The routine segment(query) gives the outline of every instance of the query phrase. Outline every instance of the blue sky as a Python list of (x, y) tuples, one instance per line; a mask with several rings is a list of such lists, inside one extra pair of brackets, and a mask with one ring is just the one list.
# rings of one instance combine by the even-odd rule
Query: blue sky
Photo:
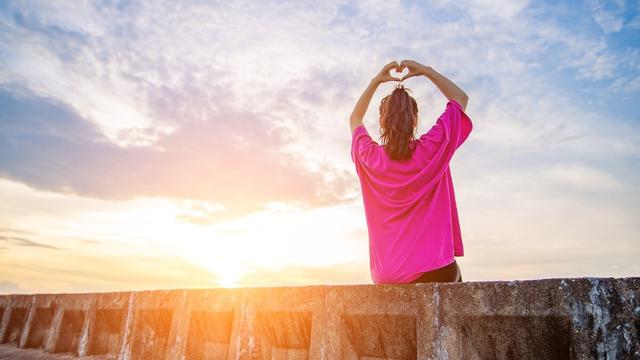
[[(348, 117), (362, 90), (383, 65), (393, 60), (412, 59), (431, 66), (453, 80), (471, 96), (467, 110), (475, 129), (451, 163), (466, 256), (459, 258), (465, 281), (585, 276), (638, 276), (639, 245), (640, 11), (639, 1), (534, 2), (446, 1), (426, 2), (381, 1), (291, 2), (58, 2), (7, 1), (0, 3), (0, 267), (1, 292), (106, 290), (161, 287), (283, 285), (326, 283), (370, 283), (366, 224), (358, 180), (349, 156), (350, 138)], [(419, 104), (419, 133), (429, 130), (447, 101), (427, 79), (413, 78), (406, 81)], [(377, 105), (394, 85), (384, 83), (375, 94), (364, 122), (372, 135), (378, 134)]]

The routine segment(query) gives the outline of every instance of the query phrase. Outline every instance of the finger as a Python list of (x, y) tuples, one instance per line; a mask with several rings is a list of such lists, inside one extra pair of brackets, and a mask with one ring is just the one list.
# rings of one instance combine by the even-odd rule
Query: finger
[(396, 66), (396, 62), (394, 61), (389, 63), (383, 68), (387, 71)]
[(410, 69), (415, 68), (415, 62), (411, 60), (403, 60), (403, 66), (404, 66)]

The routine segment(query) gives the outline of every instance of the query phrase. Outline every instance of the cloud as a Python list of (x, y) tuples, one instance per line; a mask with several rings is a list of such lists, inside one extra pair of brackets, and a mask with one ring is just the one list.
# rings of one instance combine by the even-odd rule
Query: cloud
[[(149, 146), (184, 123), (203, 121), (216, 114), (221, 101), (232, 104), (237, 108), (252, 108), (257, 112), (265, 109), (262, 104), (271, 105), (261, 93), (288, 89), (290, 81), (300, 81), (313, 62), (306, 61), (316, 53), (315, 44), (304, 39), (308, 36), (315, 37), (323, 33), (309, 26), (316, 24), (321, 26), (331, 18), (335, 5), (309, 4), (301, 8), (294, 4), (276, 2), (271, 6), (265, 5), (258, 13), (226, 3), (204, 7), (194, 3), (179, 5), (171, 3), (158, 4), (144, 3), (133, 5), (84, 4), (71, 11), (63, 4), (41, 8), (35, 4), (10, 5), (4, 14), (2, 52), (8, 55), (4, 58), (0, 84), (23, 86), (39, 96), (54, 98), (67, 105), (81, 117), (96, 124), (100, 132), (110, 140), (122, 146)], [(229, 88), (232, 94), (222, 94), (219, 89)]]
[(478, 18), (493, 17), (491, 18), (508, 19), (514, 17), (529, 5), (530, 0), (520, 0), (505, 2), (497, 2), (489, 0), (477, 0), (455, 1), (446, 0), (444, 1), (439, 1), (440, 5), (438, 6), (452, 6), (457, 8), (457, 10), (467, 12), (472, 14)]
[(586, 4), (591, 8), (593, 17), (596, 22), (605, 34), (608, 34), (619, 31), (622, 29), (624, 22), (625, 0), (615, 0), (611, 1), (607, 0), (604, 1), (600, 0), (589, 0)]
[(36, 234), (34, 232), (22, 229), (18, 229), (9, 227), (0, 227), (0, 233), (11, 234), (28, 235), (32, 235)]
[(29, 238), (37, 234), (31, 231), (24, 230), (7, 227), (0, 227), (0, 243), (8, 244), (9, 247), (0, 247), (0, 249), (6, 250), (13, 246), (30, 247), (42, 248), (49, 249), (53, 249), (57, 250), (62, 248), (51, 245), (38, 242)]
[[(36, 234), (31, 231), (24, 230), (7, 227), (0, 227), (0, 242), (4, 242), (5, 244), (9, 244), (18, 246), (31, 247), (59, 250), (60, 248), (56, 246), (41, 243), (26, 237), (28, 236), (30, 237)], [(9, 249), (6, 247), (2, 247), (2, 249)]]
[(636, 76), (632, 78), (621, 77), (612, 82), (610, 86), (610, 91), (613, 93), (632, 94), (640, 92), (640, 76)]
[(471, 169), (457, 170), (461, 176), (454, 176), (466, 255), (463, 259), (463, 273), (469, 274), (468, 279), (489, 279), (538, 278), (556, 276), (632, 276), (640, 269), (633, 260), (640, 255), (637, 239), (639, 210), (636, 204), (640, 201), (638, 183), (634, 180), (638, 175), (638, 169), (629, 169), (623, 164), (616, 166), (612, 164), (602, 168), (578, 163), (550, 163), (545, 161), (524, 163), (516, 161), (478, 176), (463, 176)]
[[(32, 240), (33, 237), (39, 237), (37, 232), (9, 227), (0, 227), (0, 242), (4, 241), (7, 244), (13, 243), (13, 245), (27, 247), (39, 247), (49, 249), (57, 249), (64, 250), (66, 248), (43, 243)], [(96, 245), (97, 244), (103, 244), (103, 241), (91, 239), (87, 239), (80, 237), (65, 235), (63, 240), (74, 240), (83, 243)], [(48, 236), (52, 230), (50, 227), (48, 230), (43, 232), (49, 242), (53, 240)], [(9, 202), (9, 206), (13, 209), (17, 209), (10, 199), (4, 199)], [(29, 223), (34, 229), (39, 227), (34, 223)], [(8, 249), (8, 247), (2, 247), (2, 249)], [(22, 198), (23, 202), (26, 198)], [(45, 211), (42, 208), (41, 211)], [(10, 215), (4, 215), (8, 217)], [(53, 242), (57, 242), (55, 239)], [(58, 215), (63, 215), (59, 213)]]
[[(203, 6), (187, 2), (177, 8), (175, 4), (82, 5), (75, 13), (52, 5), (45, 12), (33, 5), (12, 6), (7, 21), (7, 44), (36, 43), (49, 58), (40, 66), (29, 66), (24, 69), (7, 66), (6, 84), (20, 84), (38, 95), (56, 98), (84, 119), (97, 124), (96, 130), (120, 145), (135, 145), (162, 148), (157, 142), (182, 128), (216, 120), (212, 128), (228, 131), (238, 144), (255, 144), (243, 134), (257, 128), (262, 136), (275, 131), (282, 137), (277, 151), (298, 153), (305, 160), (317, 160), (334, 138), (345, 137), (346, 129), (334, 129), (332, 119), (344, 119), (369, 77), (389, 58), (430, 56), (428, 61), (464, 85), (478, 109), (494, 106), (531, 113), (538, 109), (531, 100), (550, 92), (549, 85), (533, 71), (537, 69), (553, 70), (574, 69), (578, 80), (603, 80), (630, 81), (627, 61), (635, 55), (629, 51), (614, 52), (603, 38), (578, 31), (555, 22), (554, 8), (548, 4), (531, 4), (527, 1), (514, 1), (507, 5), (475, 0), (462, 2), (440, 1), (423, 7), (392, 2), (320, 3), (277, 3), (245, 4), (242, 11), (232, 3)], [(248, 112), (258, 115), (243, 124), (225, 127), (223, 112)], [(36, 91), (39, 80), (49, 84), (62, 83), (80, 89), (84, 93)], [(59, 69), (51, 72), (54, 77), (46, 80), (29, 69), (46, 69), (52, 63), (63, 63), (69, 75)], [(5, 49), (16, 64), (38, 57), (30, 53), (19, 53), (16, 46)], [(147, 116), (143, 126), (122, 107), (133, 107)], [(96, 106), (105, 100), (107, 110), (90, 110), (76, 103), (88, 97), (87, 102)], [(528, 95), (527, 102), (516, 107), (505, 101)], [(124, 124), (115, 136), (104, 128)], [(109, 90), (83, 88), (85, 83)], [(92, 111), (108, 120), (95, 121)], [(71, 58), (64, 56), (66, 48), (73, 49)], [(433, 101), (427, 101), (426, 107), (437, 108)], [(233, 17), (234, 23), (222, 21)]]
[[(478, 0), (456, 2), (441, 0), (427, 3), (385, 2), (273, 2), (203, 4), (199, 2), (59, 3), (16, 2), (3, 4), (0, 16), (0, 175), (39, 189), (112, 200), (149, 196), (169, 197), (182, 205), (178, 220), (204, 226), (277, 204), (287, 207), (318, 207), (358, 200), (358, 183), (348, 155), (350, 141), (347, 118), (360, 93), (382, 64), (394, 59), (413, 58), (430, 65), (462, 86), (471, 97), (468, 109), (475, 130), (453, 165), (463, 224), (467, 218), (469, 255), (466, 279), (512, 274), (537, 274), (540, 268), (561, 272), (570, 269), (610, 269), (612, 261), (595, 261), (601, 251), (616, 260), (615, 252), (628, 256), (616, 263), (632, 264), (637, 248), (637, 212), (639, 135), (637, 117), (639, 63), (637, 44), (624, 38), (625, 30), (637, 28), (637, 14), (623, 14), (632, 20), (620, 26), (622, 4), (590, 2), (588, 7), (569, 3), (514, 1), (507, 4)], [(247, 284), (260, 282), (260, 272), (265, 272), (265, 284), (362, 279), (350, 266), (325, 268), (258, 269), (242, 281)], [(444, 96), (425, 78), (409, 79), (420, 108), (420, 132), (428, 129), (444, 107)], [(372, 99), (372, 110), (392, 85), (383, 85)], [(377, 129), (377, 113), (369, 110), (364, 123)], [(601, 247), (610, 238), (618, 239), (611, 247)], [(364, 231), (346, 235), (363, 240)], [(561, 257), (571, 257), (563, 266)]]
[(19, 246), (34, 247), (46, 248), (51, 249), (59, 249), (59, 248), (51, 245), (45, 244), (40, 243), (23, 237), (12, 236), (8, 236), (0, 235), (0, 241), (2, 241), (15, 244)]
[[(205, 288), (218, 286), (218, 279), (214, 274), (179, 257), (166, 256), (160, 257), (138, 254), (95, 254), (79, 251), (74, 251), (61, 256), (42, 259), (36, 264), (17, 259), (8, 258), (0, 264), (0, 271), (8, 277), (22, 277), (26, 274), (32, 278), (30, 288), (39, 293), (52, 291), (57, 293), (72, 292), (121, 291), (179, 288)], [(13, 292), (14, 287), (7, 290)]]
[(79, 241), (83, 243), (92, 244), (103, 244), (103, 241), (94, 240), (88, 239), (80, 239)]
[(17, 283), (12, 281), (6, 280), (0, 280), (0, 293), (5, 294), (11, 294), (26, 293), (30, 291), (28, 290), (23, 288)]
[(168, 133), (172, 128), (151, 118), (136, 96), (130, 96), (135, 90), (130, 82), (126, 82), (119, 74), (104, 74), (109, 70), (108, 65), (100, 60), (101, 55), (94, 52), (100, 50), (92, 45), (96, 39), (105, 35), (107, 20), (89, 3), (80, 4), (62, 3), (40, 7), (41, 4), (22, 3), (20, 7), (16, 7), (4, 13), (2, 24), (5, 31), (1, 35), (0, 53), (5, 54), (2, 61), (3, 70), (0, 74), (0, 84), (7, 86), (19, 85), (40, 96), (57, 99), (65, 103), (81, 116), (95, 123), (106, 137), (121, 145), (144, 145), (153, 142), (160, 132)]
[[(221, 218), (236, 216), (258, 210), (271, 201), (290, 202), (302, 207), (319, 206), (346, 201), (343, 197), (356, 187), (353, 175), (338, 169), (328, 162), (320, 163), (317, 171), (309, 170), (293, 156), (277, 151), (285, 143), (286, 135), (279, 127), (269, 128), (258, 120), (259, 115), (246, 112), (225, 112), (210, 120), (182, 128), (159, 141), (156, 148), (142, 147), (122, 148), (106, 140), (90, 122), (85, 121), (64, 105), (52, 100), (38, 97), (20, 97), (0, 89), (0, 103), (4, 110), (0, 116), (0, 175), (19, 180), (37, 188), (106, 199), (124, 200), (140, 196), (159, 196), (171, 198), (200, 200), (223, 206), (225, 210), (215, 214)], [(246, 131), (241, 129), (242, 124), (251, 124)]]

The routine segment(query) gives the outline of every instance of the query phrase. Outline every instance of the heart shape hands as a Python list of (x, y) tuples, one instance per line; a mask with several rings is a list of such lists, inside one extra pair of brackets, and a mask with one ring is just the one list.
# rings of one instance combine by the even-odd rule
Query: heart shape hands
[(396, 76), (401, 76), (400, 81), (405, 80), (403, 79), (409, 76), (410, 70), (406, 67), (402, 65), (399, 66), (399, 67), (395, 69), (395, 72), (399, 74)]
[[(401, 63), (394, 61), (387, 64), (383, 68), (376, 77), (377, 80), (381, 82), (393, 81), (397, 81), (401, 82), (408, 78), (421, 75), (423, 74), (423, 70), (425, 66), (412, 60), (402, 60)], [(391, 70), (395, 70), (396, 73), (402, 74), (404, 75), (400, 78), (391, 75)], [(408, 71), (407, 73), (403, 73), (406, 68)]]

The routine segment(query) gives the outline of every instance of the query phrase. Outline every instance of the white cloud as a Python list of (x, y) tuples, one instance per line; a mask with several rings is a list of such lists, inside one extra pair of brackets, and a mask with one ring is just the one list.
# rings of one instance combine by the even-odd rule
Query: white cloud
[(530, 0), (524, 0), (504, 1), (500, 2), (488, 0), (471, 0), (459, 1), (443, 0), (439, 2), (439, 6), (451, 6), (470, 14), (475, 17), (479, 18), (490, 17), (505, 19), (512, 18), (518, 14), (529, 5)]
[(623, 193), (625, 189), (624, 184), (617, 180), (614, 176), (596, 168), (586, 166), (578, 164), (569, 164), (565, 165), (554, 165), (546, 169), (541, 172), (539, 179), (549, 183), (549, 185), (565, 188), (569, 188), (574, 191), (576, 190), (598, 192), (598, 191), (617, 192)]
[(592, 15), (595, 21), (605, 34), (616, 32), (621, 30), (624, 24), (625, 0), (590, 0), (586, 2), (592, 10)]
[(152, 119), (146, 106), (135, 92), (134, 84), (126, 81), (121, 74), (112, 71), (108, 64), (102, 63), (91, 50), (84, 48), (75, 56), (81, 60), (74, 61), (64, 60), (53, 50), (49, 39), (38, 33), (29, 33), (14, 28), (17, 33), (12, 36), (5, 36), (0, 47), (0, 52), (10, 54), (1, 61), (3, 69), (0, 73), (0, 85), (9, 87), (16, 86), (23, 87), (40, 96), (53, 98), (69, 105), (81, 116), (97, 124), (108, 138), (121, 145), (150, 145), (162, 134), (169, 134), (173, 129), (168, 125)]
[(10, 294), (25, 293), (29, 293), (29, 290), (23, 288), (17, 283), (12, 281), (6, 280), (0, 280), (0, 294)]
[[(635, 276), (640, 269), (634, 260), (640, 255), (637, 236), (640, 229), (636, 220), (640, 214), (636, 205), (640, 200), (637, 195), (637, 186), (623, 176), (624, 172), (608, 171), (585, 165), (557, 163), (557, 164), (524, 165), (501, 170), (493, 169), (478, 176), (463, 176), (470, 172), (459, 165), (454, 168), (454, 177), (466, 256), (461, 259), (463, 273), (484, 279), (514, 279), (575, 276)], [(613, 268), (621, 263), (626, 266)]]
[(610, 86), (610, 91), (616, 93), (631, 94), (640, 92), (640, 75), (631, 78), (621, 77), (612, 82)]
[[(307, 167), (322, 169), (325, 163), (341, 164), (350, 170), (348, 116), (365, 85), (386, 61), (410, 58), (426, 63), (461, 85), (470, 96), (468, 111), (474, 123), (474, 131), (455, 161), (460, 177), (454, 177), (465, 235), (471, 278), (536, 275), (537, 265), (554, 263), (544, 271), (565, 271), (563, 260), (579, 274), (582, 259), (603, 274), (615, 263), (632, 264), (637, 256), (637, 210), (628, 211), (638, 171), (621, 172), (625, 164), (636, 164), (639, 152), (638, 125), (617, 117), (617, 108), (597, 112), (586, 106), (591, 100), (579, 90), (557, 88), (553, 81), (565, 70), (573, 70), (582, 84), (613, 81), (601, 88), (631, 94), (638, 91), (638, 52), (634, 49), (613, 51), (603, 36), (565, 27), (542, 9), (531, 11), (529, 1), (496, 2), (478, 1), (440, 1), (409, 9), (399, 1), (355, 3), (352, 16), (344, 14), (343, 3), (311, 2), (227, 2), (214, 5), (149, 2), (133, 5), (126, 12), (106, 6), (99, 11), (84, 2), (76, 12), (57, 2), (45, 9), (20, 3), (16, 7), (38, 21), (40, 29), (24, 29), (3, 18), (0, 79), (4, 85), (18, 84), (71, 105), (88, 120), (96, 122), (113, 141), (126, 145), (151, 144), (174, 128), (212, 120), (219, 112), (235, 108), (260, 113), (241, 126), (221, 125), (220, 129), (252, 132), (237, 135), (239, 144), (250, 138), (256, 148), (299, 153)], [(426, 78), (406, 81), (420, 105), (420, 131), (426, 131), (444, 108), (444, 98)], [(620, 30), (619, 8), (592, 2), (593, 16), (606, 34)], [(373, 134), (377, 129), (377, 103), (392, 87), (385, 83), (374, 97), (365, 121)], [(277, 124), (286, 128), (286, 144), (268, 141), (268, 130)], [(203, 221), (218, 207), (202, 207), (184, 213)], [(360, 259), (366, 248), (353, 243), (343, 260)], [(53, 36), (48, 25), (78, 33), (79, 38)], [(278, 240), (281, 247), (298, 240), (302, 233)], [(609, 236), (620, 240), (610, 248), (601, 245)], [(595, 260), (601, 250), (611, 258)], [(309, 246), (297, 244), (292, 249), (302, 251)], [(494, 271), (481, 273), (489, 265)]]
[[(200, 4), (144, 3), (119, 11), (116, 7), (102, 6), (98, 10), (89, 3), (82, 3), (77, 11), (69, 11), (64, 3), (49, 7), (45, 14), (39, 7), (20, 4), (19, 8), (26, 18), (40, 25), (46, 31), (26, 30), (13, 25), (11, 29), (20, 35), (7, 40), (5, 52), (13, 55), (1, 79), (19, 83), (73, 105), (83, 116), (99, 124), (108, 137), (122, 145), (151, 145), (160, 137), (192, 121), (205, 121), (217, 112), (221, 104), (271, 114), (262, 121), (284, 125), (293, 139), (289, 150), (302, 152), (309, 145), (315, 154), (328, 138), (339, 138), (347, 132), (341, 123), (364, 84), (389, 60), (415, 56), (462, 83), (475, 96), (476, 104), (489, 107), (501, 98), (549, 91), (542, 81), (530, 75), (532, 70), (543, 67), (544, 55), (551, 43), (565, 48), (555, 66), (576, 68), (578, 79), (596, 80), (613, 78), (620, 65), (620, 57), (610, 52), (604, 42), (582, 36), (525, 14), (529, 1), (498, 3), (477, 0), (462, 2), (437, 1), (434, 8), (407, 8), (400, 2), (362, 2), (355, 5), (355, 17), (336, 17), (342, 3), (275, 3), (246, 4), (228, 3), (206, 6)], [(60, 39), (47, 35), (52, 26), (81, 34), (84, 40)], [(66, 59), (53, 49), (74, 44), (77, 54)], [(452, 21), (441, 21), (436, 13), (453, 9), (457, 15)], [(230, 97), (212, 99), (217, 93), (212, 87), (230, 88)], [(319, 125), (333, 118), (333, 127)], [(493, 84), (482, 89), (480, 84), (488, 80)]]

